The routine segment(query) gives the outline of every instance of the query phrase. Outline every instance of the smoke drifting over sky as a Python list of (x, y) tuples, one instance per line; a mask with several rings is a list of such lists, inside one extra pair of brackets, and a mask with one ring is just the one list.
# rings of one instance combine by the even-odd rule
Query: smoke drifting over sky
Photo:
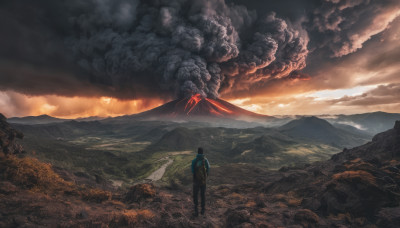
[[(342, 86), (354, 86), (354, 77), (342, 72), (336, 76), (340, 66), (348, 67), (352, 64), (378, 72), (365, 62), (389, 63), (383, 67), (391, 70), (390, 75), (395, 74), (393, 61), (386, 61), (386, 50), (396, 57), (399, 53), (392, 34), (387, 34), (400, 16), (400, 2), (396, 0), (285, 0), (278, 1), (238, 0), (93, 0), (86, 1), (16, 0), (0, 2), (0, 29), (3, 34), (0, 38), (0, 90), (17, 92), (28, 95), (43, 95), (97, 97), (106, 96), (121, 99), (162, 99), (166, 100), (198, 93), (210, 98), (241, 99), (285, 92), (289, 94), (326, 89), (336, 89)], [(368, 57), (371, 52), (368, 46), (379, 46), (378, 56)], [(384, 83), (400, 83), (391, 78)], [(381, 77), (391, 77), (385, 74)]]
[(321, 45), (328, 45), (334, 57), (340, 57), (354, 52), (361, 48), (362, 48), (363, 43), (370, 39), (372, 36), (384, 31), (393, 20), (400, 15), (400, 4), (398, 0), (384, 0), (380, 1), (374, 0), (325, 0), (320, 7), (314, 10), (311, 21), (310, 27), (322, 34)]

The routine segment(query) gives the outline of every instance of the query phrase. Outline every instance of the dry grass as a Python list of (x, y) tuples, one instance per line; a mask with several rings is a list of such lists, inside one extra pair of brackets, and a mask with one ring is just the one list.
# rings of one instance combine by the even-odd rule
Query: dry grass
[(44, 163), (37, 160), (37, 159), (28, 157), (20, 158), (13, 156), (8, 156), (0, 159), (0, 179), (9, 181), (23, 188), (31, 190), (31, 191), (47, 193), (60, 193), (70, 195), (80, 196), (85, 200), (100, 202), (111, 199), (112, 193), (98, 189), (92, 189), (82, 186), (78, 186), (73, 183), (65, 181), (57, 174), (53, 170), (51, 164)]
[(251, 200), (249, 201), (244, 205), (247, 207), (251, 207), (249, 208), (256, 207), (257, 203), (255, 201)]
[(300, 205), (303, 199), (304, 198), (298, 197), (297, 197), (296, 193), (292, 191), (291, 191), (286, 194), (276, 194), (272, 196), (272, 200), (276, 202), (280, 202), (292, 207), (296, 207)]
[(352, 163), (357, 163), (362, 161), (361, 158), (357, 158), (350, 161)]
[(294, 207), (300, 206), (301, 202), (302, 202), (302, 198), (291, 198), (290, 200), (289, 198), (287, 202), (289, 206)]
[(333, 177), (334, 180), (343, 181), (362, 181), (362, 182), (375, 185), (376, 183), (375, 177), (371, 174), (368, 172), (361, 170), (357, 170), (355, 171), (345, 171), (341, 173), (334, 174)]
[(289, 207), (285, 204), (281, 202), (278, 202), (275, 206), (275, 207), (280, 208), (286, 208)]
[(337, 214), (329, 214), (327, 218), (330, 220), (341, 221), (348, 220), (346, 219), (351, 218), (351, 215), (349, 213), (345, 214), (344, 213), (341, 213)]
[[(58, 174), (54, 172), (51, 165), (46, 163), (41, 162), (34, 158), (20, 158), (13, 156), (9, 156), (0, 158), (0, 181), (3, 180), (9, 181), (21, 188), (43, 193), (47, 194), (42, 196), (51, 200), (53, 196), (57, 198), (63, 195), (70, 195), (74, 197), (70, 198), (63, 198), (64, 205), (73, 208), (76, 200), (81, 199), (98, 203), (104, 201), (108, 201), (96, 209), (105, 207), (114, 209), (106, 211), (101, 210), (95, 212), (99, 214), (94, 220), (86, 221), (82, 227), (134, 227), (151, 224), (155, 215), (151, 210), (144, 209), (140, 210), (123, 210), (127, 206), (119, 201), (111, 200), (112, 194), (110, 192), (99, 189), (94, 189), (83, 186), (79, 186), (73, 183), (63, 180)], [(156, 192), (154, 187), (149, 185), (139, 185), (140, 193), (154, 196)], [(85, 209), (85, 211), (94, 211), (96, 207), (92, 204), (83, 204), (92, 206)]]
[(344, 164), (344, 167), (345, 165), (346, 169), (353, 170), (363, 170), (374, 169), (374, 166), (372, 164), (362, 161), (357, 160), (359, 159), (354, 159), (358, 161), (357, 162)]
[(287, 196), (283, 194), (279, 193), (280, 194), (275, 194), (272, 196), (272, 200), (275, 201), (285, 201), (285, 200)]
[(114, 224), (118, 226), (122, 226), (135, 227), (135, 225), (150, 220), (155, 217), (154, 213), (149, 210), (145, 209), (143, 210), (129, 210), (122, 213), (116, 214), (115, 214), (113, 219), (112, 220), (111, 224)]
[(244, 198), (246, 197), (238, 193), (234, 192), (230, 194), (227, 196), (229, 199), (242, 200), (246, 199)]
[(111, 192), (106, 191), (99, 189), (89, 189), (89, 190), (83, 193), (82, 195), (82, 199), (89, 201), (100, 203), (104, 201), (111, 200), (112, 195)]
[(126, 206), (125, 204), (120, 201), (115, 200), (111, 200), (107, 202), (109, 206), (110, 205), (113, 206), (118, 209), (121, 208), (125, 208)]
[(53, 171), (50, 164), (43, 163), (34, 158), (20, 158), (13, 156), (8, 156), (0, 161), (0, 167), (1, 178), (12, 182), (15, 184), (27, 189), (35, 191), (51, 192), (56, 191), (72, 190), (73, 184), (69, 182), (64, 181), (60, 176)]

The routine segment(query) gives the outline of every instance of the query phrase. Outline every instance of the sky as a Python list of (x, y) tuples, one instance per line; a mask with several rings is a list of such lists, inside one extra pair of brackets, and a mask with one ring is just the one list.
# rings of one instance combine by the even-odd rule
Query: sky
[(400, 2), (396, 0), (285, 0), (273, 1), (251, 0), (93, 0), (84, 1), (12, 0), (0, 1), (0, 112), (9, 117), (47, 114), (55, 117), (70, 118), (93, 116), (115, 116), (138, 113), (153, 108), (171, 100), (184, 98), (198, 93), (205, 97), (222, 99), (254, 112), (270, 115), (297, 115), (350, 114), (380, 111), (400, 113)]

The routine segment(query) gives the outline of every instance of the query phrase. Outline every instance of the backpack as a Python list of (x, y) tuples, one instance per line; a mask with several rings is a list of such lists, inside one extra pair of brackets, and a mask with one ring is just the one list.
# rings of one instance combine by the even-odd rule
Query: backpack
[(195, 179), (198, 184), (205, 185), (206, 183), (207, 174), (205, 164), (205, 158), (201, 158), (203, 159), (196, 159), (194, 171), (195, 175)]

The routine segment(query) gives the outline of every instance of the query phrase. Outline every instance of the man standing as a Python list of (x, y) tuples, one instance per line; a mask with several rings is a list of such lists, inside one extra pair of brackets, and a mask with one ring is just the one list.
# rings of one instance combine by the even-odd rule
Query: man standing
[(192, 162), (191, 168), (193, 175), (193, 199), (195, 208), (194, 209), (194, 215), (198, 217), (198, 195), (200, 189), (201, 197), (201, 214), (204, 215), (205, 211), (205, 196), (206, 184), (206, 180), (208, 176), (210, 166), (208, 161), (205, 157), (203, 153), (203, 148), (199, 147), (198, 149), (198, 153), (196, 157)]

